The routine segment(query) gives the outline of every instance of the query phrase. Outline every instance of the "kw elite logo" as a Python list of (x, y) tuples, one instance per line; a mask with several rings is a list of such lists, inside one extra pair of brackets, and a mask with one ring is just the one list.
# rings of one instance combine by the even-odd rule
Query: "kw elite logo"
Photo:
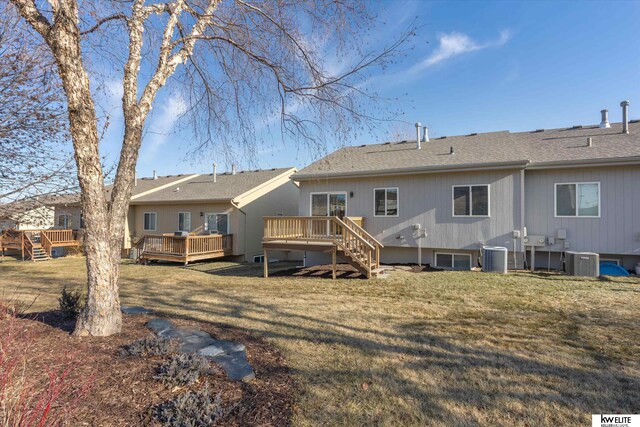
[(622, 414), (592, 414), (592, 427), (640, 427), (640, 415)]

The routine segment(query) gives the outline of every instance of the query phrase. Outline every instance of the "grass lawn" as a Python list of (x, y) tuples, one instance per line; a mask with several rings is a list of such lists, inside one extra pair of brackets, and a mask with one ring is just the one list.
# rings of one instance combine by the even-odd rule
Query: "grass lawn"
[[(273, 278), (261, 279), (261, 270), (227, 263), (197, 264), (187, 269), (176, 266), (140, 266), (125, 261), (122, 266), (121, 297), (123, 304), (150, 307), (162, 314), (224, 324), (261, 336), (283, 350), (302, 387), (294, 420), (295, 425), (530, 425), (590, 425), (591, 413), (640, 413), (640, 279), (622, 278), (574, 280), (560, 275), (518, 273), (504, 276), (471, 272), (394, 273), (385, 281)], [(65, 258), (42, 263), (24, 263), (11, 260), (0, 263), (0, 292), (11, 293), (17, 288), (24, 299), (39, 296), (32, 310), (53, 309), (62, 286), (82, 286), (86, 277), (83, 258)]]

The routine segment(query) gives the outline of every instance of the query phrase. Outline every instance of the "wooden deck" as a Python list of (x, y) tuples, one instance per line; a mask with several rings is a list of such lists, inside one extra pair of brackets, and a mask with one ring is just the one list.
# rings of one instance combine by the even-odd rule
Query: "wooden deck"
[(224, 235), (186, 236), (158, 235), (146, 235), (141, 238), (135, 246), (138, 251), (137, 260), (142, 263), (146, 263), (149, 261), (166, 261), (179, 262), (186, 265), (190, 262), (227, 256), (233, 254), (233, 234), (226, 234)]
[(367, 232), (362, 226), (364, 222), (362, 218), (357, 219), (319, 216), (309, 216), (305, 217), (264, 217), (263, 249), (264, 253), (264, 276), (268, 278), (268, 250), (290, 250), (323, 252), (332, 254), (333, 277), (336, 277), (337, 256), (341, 256), (368, 278), (372, 277), (378, 272), (380, 265), (380, 251), (384, 246)]
[(0, 236), (0, 243), (3, 258), (6, 250), (14, 250), (20, 252), (23, 261), (27, 260), (34, 261), (48, 259), (52, 256), (52, 252), (53, 248), (60, 247), (70, 248), (79, 253), (81, 249), (80, 237), (77, 231), (68, 229), (30, 230), (18, 230), (10, 229), (4, 231)]

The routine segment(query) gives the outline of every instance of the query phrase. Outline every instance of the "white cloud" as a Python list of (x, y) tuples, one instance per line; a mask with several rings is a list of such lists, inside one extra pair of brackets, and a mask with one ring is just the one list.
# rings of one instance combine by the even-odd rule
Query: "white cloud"
[(512, 37), (511, 31), (507, 30), (502, 30), (498, 39), (483, 43), (479, 43), (464, 33), (454, 32), (438, 35), (438, 45), (431, 55), (422, 61), (412, 67), (409, 71), (412, 73), (416, 73), (451, 58), (470, 52), (481, 50), (487, 48), (504, 46)]
[(149, 125), (146, 135), (144, 139), (144, 143), (147, 153), (152, 154), (167, 142), (168, 135), (172, 132), (177, 121), (187, 110), (187, 104), (181, 96), (171, 96), (158, 108), (159, 114), (153, 116)]

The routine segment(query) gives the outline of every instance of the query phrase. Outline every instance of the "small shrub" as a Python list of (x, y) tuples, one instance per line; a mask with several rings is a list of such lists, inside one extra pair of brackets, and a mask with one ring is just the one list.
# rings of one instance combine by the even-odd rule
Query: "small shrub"
[(155, 411), (155, 417), (164, 427), (202, 427), (214, 425), (226, 414), (221, 404), (221, 397), (219, 392), (214, 398), (209, 391), (208, 383), (200, 391), (189, 391), (173, 399), (156, 406)]
[[(67, 425), (66, 419), (77, 411), (80, 403), (88, 393), (93, 378), (69, 380), (77, 365), (76, 355), (72, 354), (60, 355), (60, 360), (55, 365), (33, 369), (33, 362), (27, 355), (36, 341), (33, 331), (28, 328), (15, 315), (7, 314), (5, 319), (0, 324), (0, 426), (6, 427), (11, 426), (52, 426)], [(41, 378), (44, 371), (47, 379)]]
[(61, 312), (66, 319), (71, 319), (75, 320), (80, 313), (84, 304), (84, 298), (82, 294), (79, 290), (76, 290), (69, 292), (65, 286), (62, 291), (60, 298), (58, 299), (59, 303), (59, 308)]
[(175, 352), (177, 346), (175, 341), (153, 335), (136, 341), (123, 347), (120, 352), (120, 357), (160, 356), (165, 355)]
[(178, 386), (189, 385), (195, 383), (201, 375), (208, 375), (211, 371), (211, 367), (209, 362), (205, 357), (194, 353), (189, 354), (183, 354), (175, 355), (170, 359), (161, 365), (158, 369), (158, 373), (154, 378), (162, 381), (165, 385)]

